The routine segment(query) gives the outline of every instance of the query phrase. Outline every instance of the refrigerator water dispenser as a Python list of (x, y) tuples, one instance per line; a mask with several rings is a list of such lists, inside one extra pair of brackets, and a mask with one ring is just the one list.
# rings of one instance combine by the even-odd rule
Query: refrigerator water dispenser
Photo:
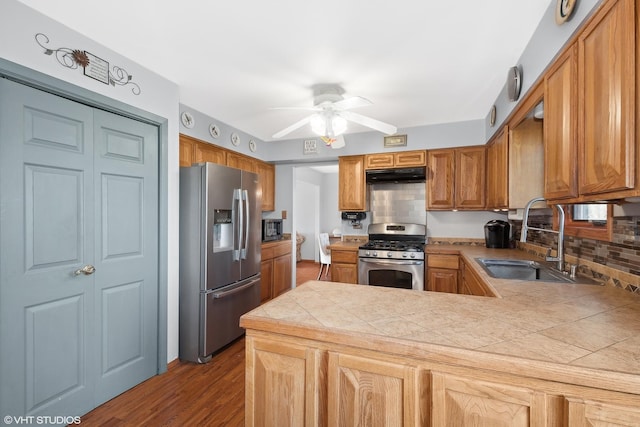
[(214, 253), (234, 250), (233, 249), (233, 235), (232, 212), (231, 210), (216, 209), (214, 212), (213, 237), (213, 249)]

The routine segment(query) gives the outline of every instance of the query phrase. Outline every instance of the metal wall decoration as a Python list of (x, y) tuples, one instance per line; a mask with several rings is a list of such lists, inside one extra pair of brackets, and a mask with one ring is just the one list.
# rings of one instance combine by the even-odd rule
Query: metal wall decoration
[(50, 56), (54, 55), (58, 63), (66, 68), (75, 69), (82, 67), (84, 71), (84, 75), (106, 84), (113, 86), (131, 86), (131, 90), (133, 94), (138, 95), (141, 93), (140, 85), (132, 81), (133, 77), (123, 68), (115, 65), (110, 68), (109, 62), (90, 53), (82, 50), (63, 47), (57, 49), (53, 49), (47, 46), (50, 41), (48, 37), (42, 33), (37, 33), (35, 36), (36, 43), (44, 49), (44, 54)]

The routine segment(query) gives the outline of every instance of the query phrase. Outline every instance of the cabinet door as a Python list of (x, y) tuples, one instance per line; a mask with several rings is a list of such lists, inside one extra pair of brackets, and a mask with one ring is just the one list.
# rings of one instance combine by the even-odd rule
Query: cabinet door
[[(432, 426), (472, 426), (511, 427), (548, 426), (547, 404), (545, 395), (528, 389), (507, 385), (460, 377), (436, 372), (432, 372)], [(560, 425), (559, 419), (556, 425)]]
[(271, 211), (275, 210), (275, 165), (259, 161), (256, 161), (256, 166), (262, 191), (262, 211)]
[(486, 168), (487, 186), (487, 208), (492, 209), (504, 209), (508, 208), (509, 198), (509, 156), (508, 152), (509, 148), (509, 135), (508, 128), (506, 125), (490, 144), (487, 148), (487, 164)]
[(456, 270), (437, 268), (427, 268), (427, 290), (439, 292), (458, 293), (458, 271)]
[(194, 144), (192, 141), (184, 138), (181, 134), (179, 144), (179, 165), (182, 166), (187, 166), (185, 167), (191, 166), (194, 160)]
[(273, 259), (261, 260), (261, 303), (264, 303), (272, 298), (273, 270)]
[(273, 286), (272, 297), (274, 298), (290, 290), (291, 290), (292, 281), (291, 279), (292, 267), (291, 254), (289, 250), (288, 254), (277, 257), (273, 259)]
[(578, 139), (582, 142), (579, 147), (579, 192), (585, 195), (607, 193), (634, 188), (635, 162), (635, 87), (636, 78), (635, 51), (635, 7), (634, 0), (617, 0), (606, 3), (594, 21), (587, 26), (578, 39), (579, 52), (578, 83), (580, 89), (579, 106)]
[(461, 209), (483, 209), (485, 206), (485, 155), (486, 151), (484, 146), (479, 146), (475, 147), (455, 149), (455, 207)]
[(226, 153), (223, 148), (200, 142), (194, 144), (194, 163), (205, 162), (210, 162), (218, 164), (225, 165), (226, 163)]
[(393, 168), (394, 164), (394, 157), (393, 153), (379, 153), (375, 154), (365, 155), (366, 164), (365, 168), (368, 169)]
[(357, 265), (352, 264), (334, 263), (332, 260), (331, 269), (331, 281), (345, 283), (354, 284), (358, 284), (358, 274)]
[(575, 77), (577, 68), (577, 46), (574, 45), (559, 58), (545, 77), (544, 86), (544, 118), (543, 122), (544, 158), (545, 167), (544, 178), (544, 197), (548, 199), (556, 199), (574, 197), (578, 196), (576, 161), (577, 157), (577, 81)]
[(426, 151), (422, 150), (412, 151), (400, 152), (394, 153), (394, 166), (399, 167), (417, 167), (426, 165)]
[(360, 155), (358, 156), (345, 156), (339, 157), (339, 194), (338, 209), (341, 211), (367, 211), (365, 172), (365, 156)]
[(231, 152), (227, 152), (227, 166), (239, 169), (250, 172), (256, 173), (256, 161), (250, 157)]
[(417, 369), (412, 367), (353, 356), (330, 352), (328, 367), (328, 426), (355, 426), (359, 425), (376, 426), (415, 426), (426, 425), (426, 421), (420, 419), (420, 408), (424, 406), (419, 400)]
[(246, 345), (246, 371), (245, 426), (289, 426), (293, 427), (326, 425), (325, 415), (326, 411), (326, 389), (323, 380), (325, 369), (322, 354), (319, 350), (276, 341), (269, 341), (247, 336)]
[(637, 407), (625, 407), (590, 401), (586, 402), (577, 399), (567, 398), (567, 402), (568, 412), (567, 416), (568, 422), (567, 427), (573, 427), (596, 426), (621, 426), (636, 427), (640, 425), (640, 411)]
[(453, 209), (455, 207), (454, 202), (454, 180), (455, 150), (446, 149), (444, 150), (431, 150), (427, 152), (427, 208), (434, 210), (440, 209), (443, 210)]

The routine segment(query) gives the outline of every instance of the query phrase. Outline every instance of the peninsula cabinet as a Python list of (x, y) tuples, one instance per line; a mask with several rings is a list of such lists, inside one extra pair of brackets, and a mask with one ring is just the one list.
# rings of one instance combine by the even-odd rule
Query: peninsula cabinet
[(338, 211), (367, 211), (367, 198), (365, 168), (365, 155), (356, 155), (354, 156), (343, 156), (339, 157), (339, 190)]
[(547, 397), (544, 393), (521, 387), (466, 378), (438, 372), (432, 372), (432, 426), (490, 426), (521, 427), (554, 425), (558, 427), (562, 425), (561, 420), (549, 420), (548, 408)]
[(380, 153), (370, 154), (365, 156), (365, 169), (383, 169), (407, 167), (420, 167), (426, 165), (426, 150), (415, 150), (413, 151), (409, 151), (385, 153)]
[(472, 146), (450, 149), (428, 150), (427, 155), (427, 210), (481, 210), (485, 208), (485, 168), (486, 150), (485, 146)]
[[(318, 339), (313, 338), (314, 332), (310, 329), (300, 337), (286, 334), (290, 329), (278, 325), (279, 333), (256, 330), (248, 326), (246, 339), (245, 426), (351, 426), (358, 425), (381, 426), (474, 426), (534, 427), (640, 426), (640, 412), (637, 395), (575, 385), (527, 375), (528, 359), (511, 359), (514, 366), (520, 366), (521, 375), (490, 370), (483, 367), (480, 352), (477, 365), (469, 366), (458, 365), (455, 357), (446, 360), (431, 352), (412, 351), (416, 356), (394, 355), (394, 344), (372, 341), (367, 348), (351, 347), (348, 335), (337, 337), (333, 331), (317, 332)], [(411, 342), (406, 342), (405, 350), (412, 347)], [(334, 338), (341, 343), (330, 342)]]
[(507, 209), (509, 205), (509, 129), (506, 125), (487, 146), (486, 185), (486, 208), (498, 210)]
[(615, 199), (640, 195), (640, 154), (636, 140), (637, 124), (637, 93), (638, 72), (636, 64), (639, 46), (637, 45), (635, 0), (610, 0), (605, 2), (580, 32), (575, 43), (564, 52), (545, 77), (545, 198), (576, 202)]
[(572, 427), (595, 426), (622, 426), (635, 427), (640, 426), (640, 409), (638, 406), (634, 407), (626, 407), (614, 405), (609, 403), (590, 401), (585, 401), (581, 399), (567, 398), (567, 426)]
[(326, 356), (317, 349), (270, 339), (246, 338), (246, 362), (245, 426), (270, 426), (287, 427), (310, 426), (326, 426), (326, 394), (321, 391), (325, 388), (323, 376)]
[(424, 419), (421, 420), (421, 409), (428, 406), (427, 396), (418, 391), (427, 384), (420, 384), (419, 369), (402, 364), (366, 358), (329, 351), (327, 385), (328, 393), (328, 426), (355, 426), (359, 425), (386, 426), (416, 426), (425, 425)]

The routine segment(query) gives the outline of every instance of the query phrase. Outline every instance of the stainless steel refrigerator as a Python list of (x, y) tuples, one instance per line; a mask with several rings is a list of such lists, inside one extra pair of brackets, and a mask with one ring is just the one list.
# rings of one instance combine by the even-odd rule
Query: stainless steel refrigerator
[(179, 356), (181, 360), (203, 363), (208, 361), (213, 353), (243, 334), (244, 330), (238, 326), (240, 316), (258, 306), (260, 302), (261, 220), (261, 192), (256, 174), (211, 163), (202, 163), (193, 166), (180, 168), (180, 276), (179, 327)]

